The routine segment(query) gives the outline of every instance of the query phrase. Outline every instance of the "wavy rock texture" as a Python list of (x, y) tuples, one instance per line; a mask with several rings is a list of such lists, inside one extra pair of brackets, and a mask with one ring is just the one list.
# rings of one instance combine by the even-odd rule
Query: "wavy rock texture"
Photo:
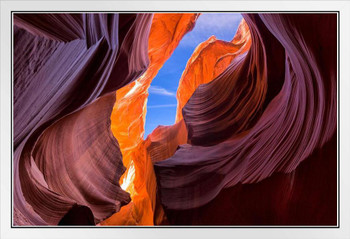
[[(224, 72), (208, 84), (199, 85), (182, 110), (190, 144), (181, 145), (172, 158), (155, 163), (155, 167), (161, 203), (166, 211), (170, 223), (181, 224), (231, 223), (240, 224), (336, 224), (336, 167), (335, 138), (325, 147), (326, 142), (334, 136), (336, 131), (336, 106), (337, 18), (336, 14), (248, 14), (243, 16), (249, 27), (251, 38), (251, 48), (247, 53), (238, 55)], [(224, 209), (226, 219), (216, 220)], [(331, 147), (331, 152), (326, 153), (326, 147)], [(319, 153), (311, 155), (317, 148)], [(262, 200), (260, 195), (264, 195), (266, 199)], [(238, 209), (244, 201), (244, 206)], [(305, 216), (305, 212), (312, 213)]]
[(245, 14), (232, 42), (225, 42), (212, 37), (198, 46), (189, 60), (181, 78), (177, 95), (178, 104), (175, 124), (171, 126), (159, 126), (143, 141), (148, 88), (152, 80), (186, 33), (193, 28), (199, 14), (14, 14), (14, 21), (14, 220), (14, 225), (65, 225), (69, 224), (130, 225), (188, 224), (197, 225), (336, 225), (337, 217), (336, 125), (337, 91), (337, 14)]
[(208, 83), (222, 73), (231, 63), (235, 58), (249, 49), (251, 44), (249, 29), (243, 18), (231, 43), (216, 39), (216, 37), (212, 36), (206, 41), (201, 43), (195, 50), (191, 57), (188, 61), (185, 69), (179, 82), (179, 86), (177, 92), (177, 99), (178, 103), (177, 105), (176, 122), (179, 122), (182, 118), (182, 110), (189, 99), (200, 84)]
[[(117, 99), (111, 115), (111, 126), (113, 134), (118, 140), (123, 157), (123, 162), (127, 169), (120, 181), (123, 188), (131, 195), (132, 203), (105, 221), (100, 224), (104, 225), (154, 225), (154, 217), (156, 193), (156, 182), (150, 155), (155, 153), (149, 151), (148, 147), (152, 140), (155, 136), (151, 136), (145, 143), (143, 139), (146, 113), (146, 107), (149, 87), (151, 82), (165, 62), (170, 56), (177, 46), (184, 35), (194, 27), (198, 14), (154, 14), (148, 42), (148, 55), (150, 60), (150, 64), (147, 70), (142, 76), (132, 83), (122, 88), (117, 91)], [(164, 159), (173, 155), (157, 151), (158, 154), (167, 154), (162, 158)]]
[[(124, 170), (119, 146), (110, 129), (110, 116), (115, 100), (115, 91), (128, 83), (133, 81), (144, 72), (148, 65), (148, 38), (153, 14), (81, 14), (77, 15), (51, 14), (14, 14), (14, 83), (15, 87), (14, 96), (14, 221), (14, 225), (32, 224), (36, 225), (57, 224), (69, 210), (71, 215), (80, 205), (87, 206), (93, 213), (95, 222), (101, 221), (120, 209), (122, 205), (130, 201), (129, 195), (119, 187), (119, 179)], [(89, 222), (82, 217), (81, 224)]]

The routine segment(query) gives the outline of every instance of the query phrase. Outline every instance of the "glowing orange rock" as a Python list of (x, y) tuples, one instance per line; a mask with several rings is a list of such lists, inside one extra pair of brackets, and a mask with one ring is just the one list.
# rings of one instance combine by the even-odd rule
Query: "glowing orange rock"
[(131, 194), (132, 203), (122, 208), (120, 212), (116, 213), (112, 216), (101, 223), (101, 225), (153, 225), (156, 196), (156, 181), (152, 161), (146, 149), (149, 143), (143, 142), (146, 108), (148, 93), (148, 88), (152, 80), (156, 75), (164, 63), (170, 56), (177, 46), (184, 35), (193, 28), (196, 20), (199, 14), (154, 14), (149, 39), (149, 54), (150, 64), (148, 69), (140, 78), (128, 85), (118, 90), (116, 94), (117, 98), (111, 116), (111, 128), (114, 135), (118, 140), (123, 157), (123, 162), (127, 169), (120, 181), (121, 187)]
[[(171, 157), (175, 152), (178, 146), (187, 142), (187, 131), (180, 110), (188, 100), (194, 91), (200, 84), (209, 82), (222, 73), (236, 56), (248, 50), (250, 46), (250, 36), (248, 27), (243, 19), (232, 42), (217, 40), (214, 35), (206, 41), (199, 45), (188, 62), (180, 82), (177, 96), (178, 100), (178, 107), (176, 124), (172, 126), (161, 126), (154, 130), (145, 141), (143, 141), (147, 99), (148, 95), (148, 87), (164, 63), (171, 55), (184, 35), (193, 28), (199, 14), (155, 14), (153, 20), (149, 38), (149, 53), (150, 65), (148, 69), (139, 79), (117, 91), (117, 99), (111, 117), (113, 134), (118, 140), (123, 157), (123, 162), (127, 169), (120, 182), (122, 188), (130, 193), (132, 200), (130, 204), (124, 207), (117, 213), (100, 224), (103, 225), (148, 225), (159, 224), (164, 221), (164, 214), (161, 206), (156, 205), (156, 181), (152, 163)], [(196, 81), (189, 82), (191, 75), (200, 78)], [(201, 71), (204, 64), (208, 71)], [(205, 60), (201, 57), (205, 56)]]
[(182, 113), (182, 109), (198, 86), (201, 84), (207, 83), (213, 80), (225, 70), (235, 57), (245, 52), (250, 48), (251, 40), (249, 29), (244, 19), (243, 18), (232, 41), (228, 42), (216, 39), (216, 37), (212, 36), (207, 40), (198, 45), (191, 57), (188, 61), (179, 83), (179, 87), (177, 91), (177, 99), (178, 103), (177, 105), (176, 122), (179, 122), (183, 118)]
[(147, 152), (151, 158), (153, 164), (154, 163), (166, 159), (172, 156), (175, 152), (178, 146), (187, 142), (187, 132), (185, 124), (183, 120), (173, 125), (169, 126), (159, 126), (146, 138), (145, 145), (147, 149)]

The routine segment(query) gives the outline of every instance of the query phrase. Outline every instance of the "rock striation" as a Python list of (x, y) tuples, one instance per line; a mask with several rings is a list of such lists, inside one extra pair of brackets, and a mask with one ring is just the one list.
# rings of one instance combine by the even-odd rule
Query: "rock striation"
[[(226, 194), (226, 201), (239, 195), (240, 189), (252, 191), (250, 197), (257, 196), (263, 189), (276, 184), (280, 180), (286, 182), (268, 193), (269, 199), (265, 205), (257, 204), (257, 209), (269, 208), (269, 224), (289, 224), (301, 221), (308, 224), (322, 223), (336, 225), (336, 153), (318, 154), (318, 158), (311, 160), (313, 152), (324, 147), (328, 141), (335, 145), (335, 140), (331, 140), (336, 131), (337, 85), (337, 14), (244, 14), (243, 16), (249, 28), (251, 39), (251, 46), (248, 52), (241, 54), (235, 58), (226, 70), (209, 83), (199, 85), (183, 108), (182, 113), (188, 132), (188, 144), (181, 145), (171, 158), (158, 162), (154, 165), (157, 178), (160, 200), (172, 222), (184, 224), (184, 215), (179, 212), (196, 212), (189, 223), (194, 224), (200, 223), (199, 215), (214, 215), (213, 211), (198, 209), (209, 204), (222, 195), (226, 189), (239, 190), (231, 194)], [(301, 218), (304, 210), (308, 211), (305, 200), (317, 200), (317, 195), (322, 195), (324, 202), (316, 203), (323, 215), (308, 216), (306, 221)], [(242, 215), (241, 219), (233, 220), (235, 224), (258, 224), (262, 222)], [(322, 186), (315, 178), (328, 177), (329, 183)], [(306, 175), (312, 177), (304, 187), (299, 184)], [(285, 190), (289, 192), (280, 197), (275, 191)], [(232, 214), (237, 216), (245, 212), (241, 209)], [(310, 196), (301, 193), (309, 190), (314, 195)], [(252, 185), (266, 185), (258, 189)], [(304, 165), (311, 165), (306, 171)], [(255, 205), (253, 199), (248, 197), (251, 202)], [(333, 165), (329, 169), (324, 165)], [(277, 178), (277, 174), (285, 175)]]
[[(154, 14), (148, 42), (148, 54), (150, 61), (147, 71), (134, 82), (118, 90), (116, 94), (117, 98), (111, 116), (111, 128), (114, 135), (119, 143), (123, 158), (123, 162), (127, 170), (121, 178), (120, 183), (125, 190), (130, 193), (132, 202), (128, 207), (123, 209), (101, 224), (106, 225), (153, 225), (155, 220), (154, 216), (156, 205), (156, 183), (152, 161), (159, 157), (165, 159), (173, 155), (169, 152), (165, 152), (166, 149), (160, 150), (159, 146), (155, 151), (152, 144), (154, 138), (163, 137), (171, 137), (154, 132), (145, 142), (144, 139), (144, 128), (147, 109), (146, 109), (148, 93), (148, 89), (153, 79), (165, 62), (171, 55), (185, 34), (193, 29), (196, 20), (199, 14), (165, 14)], [(163, 144), (172, 152), (176, 151), (173, 145)]]
[(176, 118), (173, 126), (159, 126), (144, 140), (144, 130), (149, 85), (165, 62), (171, 55), (185, 34), (192, 30), (198, 17), (199, 13), (113, 14), (15, 14), (14, 15), (14, 68), (13, 197), (13, 225), (284, 225), (337, 225), (337, 14), (245, 14), (232, 41), (222, 41), (213, 36), (197, 46), (189, 60), (179, 82)]
[(115, 100), (115, 91), (138, 78), (146, 69), (149, 63), (147, 42), (153, 14), (14, 14), (14, 156), (13, 160), (14, 188), (14, 225), (56, 225), (70, 210), (84, 205), (92, 211), (96, 223), (108, 217), (130, 201), (130, 195), (119, 187), (119, 179), (125, 169), (117, 140), (113, 136), (110, 126), (110, 116)]

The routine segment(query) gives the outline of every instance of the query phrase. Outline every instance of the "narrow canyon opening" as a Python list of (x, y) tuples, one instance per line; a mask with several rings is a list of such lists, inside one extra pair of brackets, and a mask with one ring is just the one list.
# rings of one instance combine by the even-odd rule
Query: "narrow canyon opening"
[(138, 79), (117, 91), (115, 104), (111, 116), (111, 129), (119, 144), (126, 170), (119, 181), (121, 188), (130, 194), (131, 202), (111, 217), (104, 221), (100, 225), (151, 225), (164, 223), (165, 215), (159, 203), (156, 203), (156, 180), (153, 168), (153, 163), (167, 159), (174, 154), (178, 146), (187, 143), (187, 131), (182, 116), (182, 109), (197, 87), (213, 80), (225, 70), (237, 56), (249, 49), (250, 45), (250, 35), (249, 30), (240, 13), (172, 13), (164, 14), (158, 13), (153, 16), (148, 43), (149, 67)]
[(335, 226), (339, 224), (337, 207), (339, 166), (337, 147), (339, 128), (337, 121), (337, 90), (339, 82), (337, 71), (339, 13), (311, 13), (263, 12), (235, 14), (221, 13), (124, 13), (18, 13), (13, 13), (13, 105), (12, 210), (13, 226), (83, 225), (114, 226), (134, 225), (251, 226)]
[(177, 93), (179, 86), (179, 82), (183, 76), (185, 76), (186, 65), (191, 61), (196, 49), (200, 44), (205, 42), (214, 37), (219, 40), (227, 41), (228, 42), (232, 40), (242, 19), (242, 15), (239, 13), (202, 13), (197, 19), (194, 28), (183, 37), (170, 57), (164, 64), (152, 81), (148, 91), (149, 95), (147, 101), (147, 109), (145, 125), (145, 131), (144, 138), (146, 138), (154, 129), (160, 125), (171, 125), (175, 123), (177, 107), (178, 106)]

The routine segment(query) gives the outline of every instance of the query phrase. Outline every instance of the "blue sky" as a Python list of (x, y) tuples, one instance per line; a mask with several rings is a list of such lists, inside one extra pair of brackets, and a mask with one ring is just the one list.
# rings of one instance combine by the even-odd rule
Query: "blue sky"
[(177, 102), (176, 97), (176, 93), (179, 81), (184, 70), (187, 62), (198, 44), (208, 39), (211, 36), (215, 34), (216, 38), (228, 41), (232, 40), (236, 32), (238, 26), (242, 18), (241, 14), (237, 13), (207, 13), (200, 15), (193, 30), (185, 35), (169, 59), (165, 63), (153, 80), (149, 89), (149, 95), (148, 97), (144, 139), (159, 125), (170, 125), (174, 124), (175, 120)]

